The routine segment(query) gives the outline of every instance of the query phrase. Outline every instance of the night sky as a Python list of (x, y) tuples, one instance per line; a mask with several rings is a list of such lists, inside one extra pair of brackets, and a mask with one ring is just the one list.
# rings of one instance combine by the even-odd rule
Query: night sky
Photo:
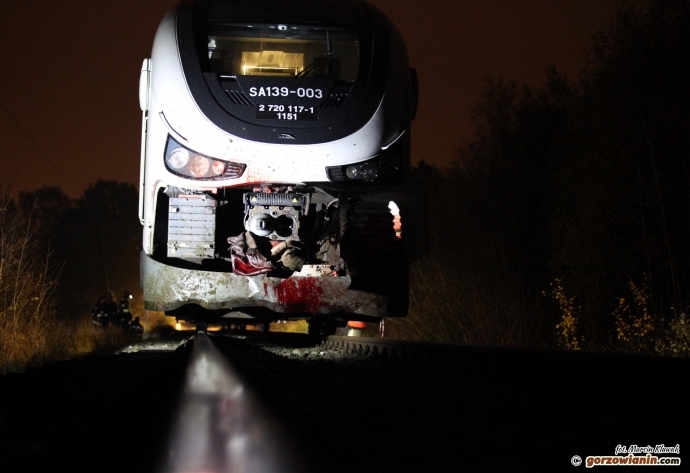
[[(165, 12), (177, 2), (173, 0), (1, 0), (0, 13), (0, 181), (15, 192), (45, 185), (58, 185), (74, 198), (99, 178), (138, 183), (141, 115), (138, 105), (138, 81), (142, 58), (149, 57), (155, 31)], [(583, 65), (591, 34), (613, 17), (622, 0), (370, 0), (392, 19), (405, 37), (412, 66), (417, 68), (420, 84), (420, 110), (413, 126), (413, 164), (421, 160), (441, 166), (453, 161), (460, 146), (472, 138), (470, 112), (486, 75), (501, 76), (540, 85), (547, 65), (551, 64), (574, 80)], [(632, 0), (634, 4), (645, 5), (647, 0)]]

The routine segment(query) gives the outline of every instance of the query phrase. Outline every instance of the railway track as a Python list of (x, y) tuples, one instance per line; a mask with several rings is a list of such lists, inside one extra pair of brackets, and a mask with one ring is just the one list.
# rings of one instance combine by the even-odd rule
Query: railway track
[(162, 460), (161, 471), (175, 473), (206, 471), (217, 472), (263, 472), (282, 473), (303, 471), (293, 458), (295, 451), (289, 448), (281, 426), (272, 419), (255, 399), (254, 393), (242, 380), (228, 361), (215, 346), (207, 334), (200, 331), (195, 337), (193, 350), (189, 361), (183, 390), (167, 444), (165, 456)]
[[(399, 358), (413, 360), (424, 360), (428, 361), (432, 359), (441, 360), (455, 356), (461, 349), (456, 345), (397, 340), (376, 338), (367, 338), (343, 336), (329, 336), (321, 343), (324, 347), (348, 353), (353, 353), (377, 356)], [(463, 347), (465, 351), (469, 347)]]
[(164, 346), (130, 347), (114, 355), (75, 360), (0, 378), (0, 470), (5, 471), (184, 471), (326, 471), (330, 472), (445, 471), (533, 471), (543, 467), (555, 472), (569, 467), (573, 455), (612, 455), (616, 445), (684, 445), (690, 391), (683, 380), (690, 367), (687, 360), (464, 347), (341, 337), (315, 338), (307, 335), (258, 333), (240, 336), (196, 335), (193, 341), (177, 340)]

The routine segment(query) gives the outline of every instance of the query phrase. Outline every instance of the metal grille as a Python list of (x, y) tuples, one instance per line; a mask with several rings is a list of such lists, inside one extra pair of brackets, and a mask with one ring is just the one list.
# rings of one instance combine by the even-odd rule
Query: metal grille
[(246, 164), (240, 163), (231, 162), (227, 162), (225, 170), (223, 174), (223, 178), (232, 178), (232, 179), (241, 177), (247, 167)]
[(347, 94), (331, 94), (331, 96), (324, 102), (320, 106), (320, 108), (326, 108), (339, 107), (342, 102), (347, 98)]
[(191, 260), (197, 260), (214, 257), (214, 251), (216, 219), (216, 201), (207, 195), (199, 196), (194, 195), (171, 198), (169, 204), (167, 256)]
[(332, 181), (344, 181), (347, 179), (346, 178), (343, 172), (343, 167), (341, 166), (335, 166), (333, 167), (327, 167), (326, 169), (328, 178)]
[(249, 98), (247, 98), (243, 92), (239, 91), (227, 91), (230, 98), (235, 104), (240, 105), (247, 105), (249, 106), (254, 105)]

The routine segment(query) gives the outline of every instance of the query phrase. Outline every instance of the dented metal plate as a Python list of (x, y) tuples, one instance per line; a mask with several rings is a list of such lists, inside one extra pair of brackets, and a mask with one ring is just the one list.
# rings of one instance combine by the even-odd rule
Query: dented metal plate
[(305, 265), (300, 273), (295, 272), (288, 278), (278, 278), (265, 275), (242, 276), (231, 273), (184, 269), (166, 265), (158, 262), (142, 252), (141, 257), (141, 275), (145, 298), (145, 309), (167, 311), (192, 303), (207, 309), (239, 309), (249, 307), (263, 307), (281, 314), (327, 314), (346, 313), (380, 317), (388, 316), (388, 301), (384, 296), (363, 291), (349, 289), (352, 279), (348, 276), (335, 276), (322, 265)]

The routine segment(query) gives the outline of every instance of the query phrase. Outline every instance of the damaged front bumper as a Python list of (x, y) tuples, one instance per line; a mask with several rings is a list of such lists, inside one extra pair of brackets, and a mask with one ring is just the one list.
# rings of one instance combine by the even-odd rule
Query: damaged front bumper
[(361, 290), (351, 289), (352, 277), (334, 275), (327, 265), (305, 265), (301, 272), (296, 272), (287, 278), (272, 277), (265, 274), (250, 276), (239, 275), (232, 273), (179, 268), (160, 263), (142, 251), (141, 256), (141, 283), (145, 296), (144, 305), (147, 310), (172, 311), (188, 304), (195, 304), (207, 310), (227, 310), (229, 314), (252, 308), (263, 308), (281, 314), (291, 314), (287, 317), (281, 316), (276, 318), (302, 318), (306, 315), (322, 314), (335, 316), (342, 314), (362, 316), (363, 319), (395, 316), (389, 298), (383, 295)]

